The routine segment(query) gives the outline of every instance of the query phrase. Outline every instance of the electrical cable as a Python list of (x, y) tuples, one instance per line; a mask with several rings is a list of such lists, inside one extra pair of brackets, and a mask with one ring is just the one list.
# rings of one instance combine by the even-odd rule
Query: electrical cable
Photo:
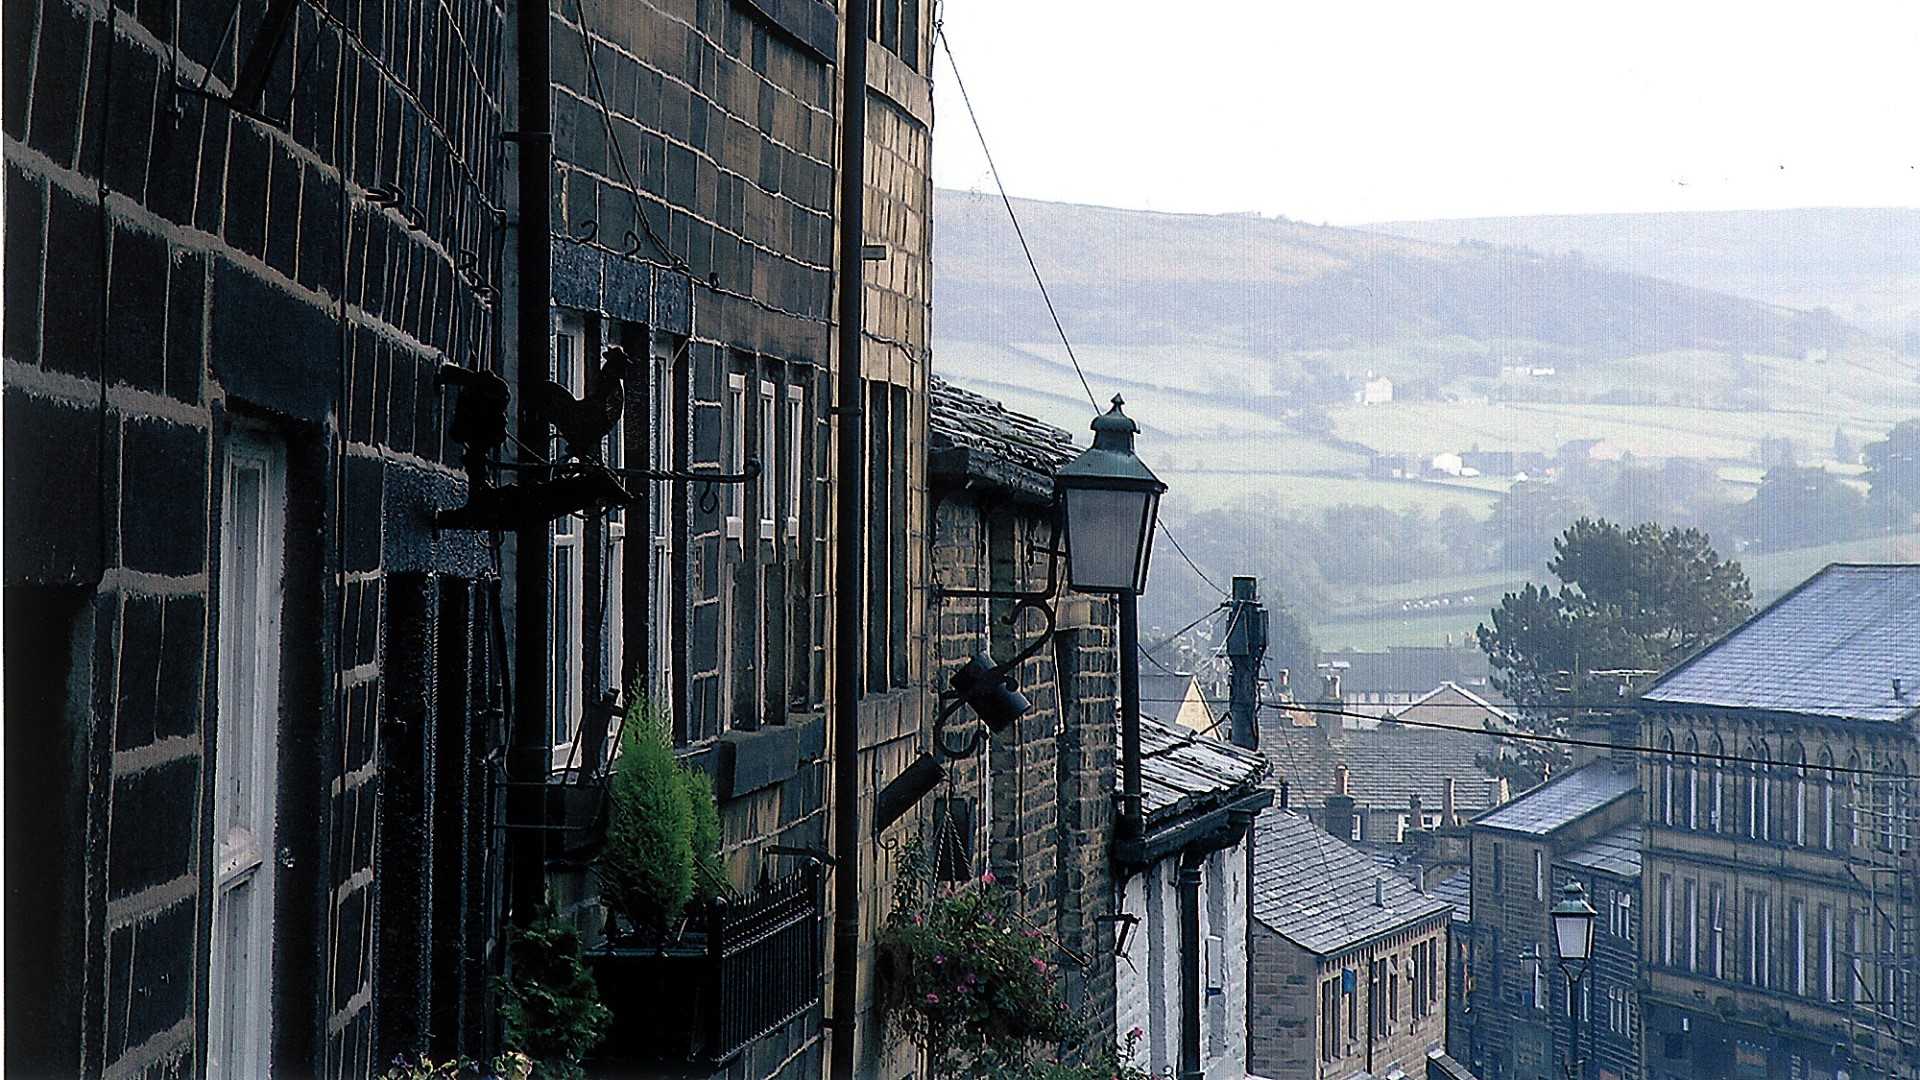
[(1096, 415), (1100, 413), (1100, 407), (1065, 330), (1033, 256), (1032, 252), (993, 159), (976, 113), (971, 103), (943, 28), (936, 23), (935, 32), (947, 60), (997, 189), (1011, 221), (1024, 255), (1057, 331)]
[[(1389, 721), (1382, 717), (1338, 707), (1338, 703), (1314, 702), (1290, 702), (1261, 700), (1260, 707), (1328, 716), (1349, 717), (1505, 739), (1620, 751), (1671, 758), (1686, 758), (1713, 762), (1804, 769), (1832, 774), (1858, 775), (1891, 779), (1912, 779), (1908, 776), (1861, 767), (1783, 761), (1739, 755), (1717, 754), (1706, 751), (1618, 744), (1607, 741), (1530, 732), (1465, 729), (1436, 721), (1419, 721), (1396, 717)], [(1463, 702), (1451, 704), (1461, 707), (1481, 707)]]
[(1182, 559), (1206, 584), (1224, 597), (1229, 597), (1228, 593), (1203, 571), (1197, 565), (1189, 556), (1169, 528), (1162, 522), (1158, 526), (1160, 532), (1165, 535)]

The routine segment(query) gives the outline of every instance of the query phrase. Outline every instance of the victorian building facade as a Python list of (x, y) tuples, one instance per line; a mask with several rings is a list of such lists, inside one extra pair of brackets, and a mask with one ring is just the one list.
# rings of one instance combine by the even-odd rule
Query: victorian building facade
[(1701, 654), (1656, 681), (1641, 698), (1646, 744), (1661, 751), (1643, 765), (1646, 829), (1643, 872), (1646, 1064), (1652, 1078), (1707, 1075), (1767, 1077), (1911, 1076), (1920, 1065), (1920, 1016), (1916, 1016), (1915, 820), (1916, 722), (1920, 722), (1920, 634), (1920, 567), (1833, 565), (1812, 577)]

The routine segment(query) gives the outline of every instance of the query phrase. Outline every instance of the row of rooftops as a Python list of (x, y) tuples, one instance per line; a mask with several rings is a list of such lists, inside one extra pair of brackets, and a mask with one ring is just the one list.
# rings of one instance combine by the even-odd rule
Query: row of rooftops
[[(1920, 565), (1836, 565), (1825, 568), (1697, 656), (1657, 680), (1640, 698), (1644, 706), (1664, 710), (1742, 710), (1874, 722), (1911, 721), (1920, 716)], [(1392, 723), (1345, 728), (1326, 717), (1280, 711), (1262, 726), (1263, 756), (1172, 723), (1198, 696), (1167, 685), (1142, 722), (1142, 802), (1148, 832), (1243, 801), (1274, 768), (1305, 797), (1335, 790), (1337, 769), (1377, 806), (1408, 804), (1412, 795), (1437, 811), (1445, 795), (1445, 777), (1482, 776), (1477, 761), (1511, 716), (1470, 691), (1450, 682), (1399, 711), (1442, 723), (1441, 728)], [(1469, 880), (1464, 870), (1423, 888), (1296, 812), (1269, 808), (1255, 822), (1254, 916), (1262, 924), (1318, 955), (1330, 955), (1434, 918), (1468, 918)], [(1077, 450), (1068, 433), (935, 378), (931, 396), (928, 443), (934, 474), (950, 483), (993, 486), (1027, 502), (1049, 498), (1052, 473)], [(1542, 837), (1637, 791), (1637, 770), (1602, 760), (1563, 775), (1504, 804), (1487, 784), (1454, 785), (1456, 813), (1482, 827)], [(1630, 823), (1586, 842), (1562, 858), (1565, 863), (1625, 878), (1639, 874), (1641, 826)]]

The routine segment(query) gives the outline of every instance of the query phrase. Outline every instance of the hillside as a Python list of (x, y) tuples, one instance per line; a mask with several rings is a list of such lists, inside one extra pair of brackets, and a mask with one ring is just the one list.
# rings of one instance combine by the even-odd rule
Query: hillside
[[(934, 369), (946, 377), (1083, 436), (1095, 405), (1120, 391), (1143, 430), (1139, 452), (1170, 486), (1162, 516), (1211, 576), (1255, 572), (1334, 640), (1435, 644), (1452, 631), (1461, 576), (1515, 579), (1544, 565), (1553, 537), (1578, 513), (1704, 526), (1739, 553), (1760, 533), (1742, 507), (1773, 465), (1798, 461), (1862, 490), (1858, 450), (1920, 410), (1915, 364), (1833, 314), (1764, 303), (1605, 265), (1591, 255), (1407, 238), (1242, 215), (1201, 217), (1016, 200), (1023, 227), (1090, 385), (1084, 389), (1057, 335), (998, 197), (936, 193)], [(1180, 560), (1167, 560), (1145, 602), (1148, 620), (1179, 627), (1216, 597)], [(1837, 522), (1820, 537), (1839, 541), (1891, 523)], [(1415, 615), (1378, 609), (1389, 587)], [(1874, 272), (1850, 268), (1835, 252), (1834, 278)]]
[(1428, 242), (1456, 244), (1462, 241), (1527, 248), (1553, 257), (1578, 250), (1589, 261), (1617, 269), (1800, 309), (1828, 308), (1842, 319), (1902, 345), (1910, 356), (1920, 352), (1920, 209), (1819, 209), (1765, 211), (1582, 215), (1389, 222), (1366, 226), (1367, 230)]
[[(1698, 348), (1790, 355), (1845, 343), (1855, 332), (1832, 316), (1771, 306), (1605, 267), (1585, 259), (1419, 241), (1248, 215), (1179, 215), (1020, 200), (1016, 202), (1028, 240), (1078, 345), (1123, 345), (1151, 341), (1225, 346), (1267, 354), (1391, 346), (1527, 352), (1566, 361)], [(936, 337), (979, 342), (1044, 341), (1053, 334), (1003, 207), (997, 197), (942, 191), (935, 198)]]

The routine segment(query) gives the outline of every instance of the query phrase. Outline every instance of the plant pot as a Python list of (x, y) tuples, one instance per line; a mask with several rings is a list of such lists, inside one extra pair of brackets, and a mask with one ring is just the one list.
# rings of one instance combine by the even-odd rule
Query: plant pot
[[(644, 1066), (682, 1065), (706, 1060), (713, 992), (713, 965), (705, 941), (668, 946), (642, 947), (610, 946), (587, 952), (583, 957), (596, 982), (601, 1002), (614, 1013), (608, 1035), (594, 1052), (593, 1059), (623, 1075)], [(647, 1075), (671, 1075), (649, 1068)]]

